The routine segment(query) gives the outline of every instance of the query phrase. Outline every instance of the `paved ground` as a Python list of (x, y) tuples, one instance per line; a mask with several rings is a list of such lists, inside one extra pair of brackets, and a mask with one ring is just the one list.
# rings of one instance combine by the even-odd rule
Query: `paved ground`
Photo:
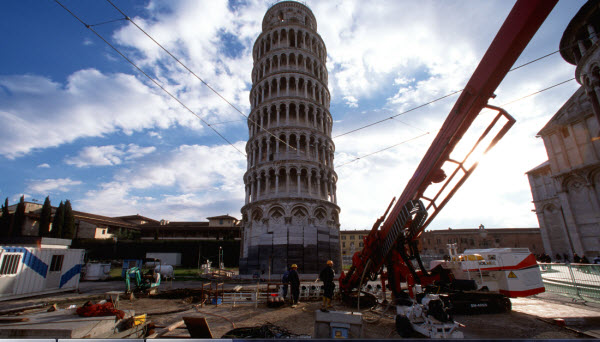
[[(502, 314), (467, 316), (456, 316), (454, 320), (466, 326), (460, 329), (467, 338), (483, 339), (496, 338), (509, 338), (568, 339), (592, 337), (600, 338), (600, 304), (577, 302), (565, 297), (544, 293), (533, 297), (512, 299), (513, 312)], [(149, 313), (151, 321), (163, 326), (182, 319), (183, 316), (199, 316), (206, 317), (215, 337), (219, 337), (233, 328), (233, 323), (237, 327), (251, 327), (269, 322), (285, 328), (294, 334), (311, 335), (314, 327), (314, 313), (319, 307), (319, 302), (305, 302), (295, 309), (288, 306), (275, 309), (268, 308), (264, 305), (239, 305), (233, 309), (230, 304), (217, 307), (210, 305), (198, 308), (179, 299), (138, 299), (133, 301), (121, 300), (121, 309), (132, 309), (139, 313)], [(62, 308), (72, 304), (79, 305), (89, 299), (102, 298), (106, 292), (115, 290), (120, 291), (124, 290), (124, 283), (116, 281), (109, 282), (81, 282), (79, 293), (66, 293), (36, 298), (31, 298), (2, 302), (2, 310), (41, 302), (56, 303)], [(364, 323), (365, 338), (398, 338), (392, 312), (374, 324)], [(175, 281), (161, 283), (161, 289), (194, 288), (200, 287), (202, 282), (196, 281)], [(336, 310), (345, 311), (353, 310), (340, 303), (335, 303)], [(554, 324), (554, 319), (564, 319), (565, 327)], [(185, 334), (185, 330), (177, 330), (169, 335), (174, 336)], [(376, 316), (372, 313), (364, 310), (363, 315), (372, 318)], [(243, 284), (244, 289), (255, 288), (255, 284)], [(228, 289), (236, 284), (227, 284)]]

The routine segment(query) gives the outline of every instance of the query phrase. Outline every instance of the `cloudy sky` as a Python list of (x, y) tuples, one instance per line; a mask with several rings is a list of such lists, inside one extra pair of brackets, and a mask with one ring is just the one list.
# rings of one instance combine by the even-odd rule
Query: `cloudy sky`
[[(70, 198), (75, 210), (110, 216), (138, 214), (159, 220), (204, 220), (209, 216), (228, 214), (239, 218), (244, 199), (243, 177), (247, 162), (242, 152), (248, 137), (245, 119), (159, 48), (104, 0), (60, 0), (65, 6), (106, 39), (233, 144), (234, 148), (151, 82), (54, 1), (22, 0), (0, 2), (0, 184), (0, 197), (14, 204), (22, 194), (29, 201), (41, 201), (49, 195), (53, 205)], [(515, 2), (509, 1), (320, 0), (306, 2), (318, 20), (318, 31), (326, 43), (334, 136), (402, 112), (463, 88)], [(121, 10), (246, 115), (250, 110), (248, 97), (251, 86), (252, 46), (261, 31), (262, 17), (273, 1), (154, 1), (112, 0)], [(504, 107), (518, 120), (515, 126), (484, 161), (429, 228), (436, 229), (478, 227), (538, 227), (526, 172), (548, 159), (541, 140), (534, 136), (579, 86), (573, 81)], [(391, 198), (401, 193), (456, 99), (458, 94), (353, 134), (335, 137), (341, 229), (366, 229), (382, 214)], [(501, 105), (574, 77), (574, 67), (556, 54), (509, 73), (489, 103)], [(556, 51), (564, 28), (585, 1), (560, 1), (514, 66)], [(398, 146), (364, 158), (357, 158), (393, 145)]]

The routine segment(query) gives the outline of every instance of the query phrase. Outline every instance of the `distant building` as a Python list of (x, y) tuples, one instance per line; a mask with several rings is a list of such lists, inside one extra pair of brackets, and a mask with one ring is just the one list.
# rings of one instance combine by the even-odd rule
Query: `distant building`
[[(120, 233), (127, 231), (139, 231), (139, 226), (143, 223), (159, 222), (154, 220), (137, 215), (118, 217), (110, 217), (83, 212), (74, 210), (75, 224), (76, 227), (75, 238), (92, 238), (102, 239), (111, 238)], [(38, 230), (42, 204), (29, 202), (25, 202), (25, 222), (22, 231), (22, 236), (38, 236)], [(18, 204), (9, 206), (9, 213), (13, 214)], [(52, 217), (54, 217), (57, 207), (52, 207)], [(49, 229), (52, 230), (52, 222)]]
[(539, 228), (485, 228), (482, 224), (479, 228), (451, 228), (440, 230), (429, 230), (424, 232), (419, 239), (419, 249), (422, 256), (428, 256), (438, 258), (448, 254), (447, 247), (448, 244), (456, 244), (460, 254), (466, 249), (507, 248), (528, 248), (532, 253), (537, 254), (545, 253)]
[[(425, 261), (442, 258), (448, 254), (447, 245), (451, 243), (456, 243), (458, 248), (459, 253), (466, 249), (508, 247), (513, 248), (528, 248), (532, 253), (537, 254), (545, 253), (539, 228), (494, 228), (490, 229), (486, 228), (483, 225), (476, 229), (468, 228), (449, 228), (445, 230), (429, 230), (424, 232), (418, 240), (419, 249), (422, 257)], [(350, 265), (352, 261), (352, 255), (363, 248), (363, 238), (369, 234), (370, 230), (341, 230), (341, 245), (342, 257), (344, 265)]]
[(600, 106), (600, 51), (597, 33), (600, 29), (600, 0), (592, 0), (585, 3), (571, 21), (564, 32), (560, 44), (561, 55), (567, 62), (576, 65), (575, 79), (582, 85), (539, 132), (538, 136), (542, 138), (548, 155), (548, 160), (527, 173), (546, 253), (552, 256), (567, 254), (572, 259), (573, 253), (592, 257), (600, 254)]
[(208, 217), (208, 221), (192, 222), (174, 222), (164, 220), (156, 224), (147, 224), (140, 227), (142, 235), (141, 239), (148, 240), (154, 239), (167, 240), (236, 240), (240, 240), (241, 232), (240, 221), (234, 217), (227, 215)]
[(340, 249), (342, 252), (342, 260), (344, 265), (350, 265), (352, 262), (352, 257), (355, 252), (360, 250), (364, 247), (363, 243), (363, 239), (371, 230), (340, 230)]
[[(110, 217), (78, 211), (73, 211), (76, 229), (75, 238), (98, 239), (112, 239), (127, 232), (132, 233), (144, 239), (154, 239), (157, 232), (160, 239), (236, 240), (240, 240), (240, 221), (234, 217), (227, 215), (209, 217), (208, 221), (198, 222), (172, 222), (165, 220), (158, 221), (138, 214), (118, 217)], [(25, 221), (22, 231), (22, 236), (37, 236), (42, 205), (38, 203), (25, 202)], [(9, 213), (14, 213), (17, 205), (9, 206)], [(52, 216), (57, 208), (52, 206)]]

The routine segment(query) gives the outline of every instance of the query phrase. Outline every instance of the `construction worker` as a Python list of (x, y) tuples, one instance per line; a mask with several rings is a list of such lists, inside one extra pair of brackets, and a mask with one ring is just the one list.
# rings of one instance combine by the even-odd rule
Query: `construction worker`
[(298, 266), (296, 264), (292, 264), (291, 269), (288, 276), (288, 280), (291, 287), (292, 307), (293, 309), (297, 306), (299, 298), (300, 288), (300, 282), (299, 275), (297, 271)]
[(323, 302), (321, 310), (323, 312), (329, 312), (328, 308), (333, 308), (332, 303), (333, 294), (335, 287), (334, 281), (335, 273), (333, 269), (333, 260), (328, 260), (325, 268), (320, 272), (319, 279), (323, 281), (324, 294), (323, 295)]

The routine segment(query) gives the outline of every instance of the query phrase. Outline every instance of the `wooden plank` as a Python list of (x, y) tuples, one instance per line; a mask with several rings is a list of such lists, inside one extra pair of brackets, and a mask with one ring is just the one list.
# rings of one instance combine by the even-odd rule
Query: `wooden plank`
[(186, 326), (191, 338), (214, 338), (205, 317), (182, 317), (185, 322)]

